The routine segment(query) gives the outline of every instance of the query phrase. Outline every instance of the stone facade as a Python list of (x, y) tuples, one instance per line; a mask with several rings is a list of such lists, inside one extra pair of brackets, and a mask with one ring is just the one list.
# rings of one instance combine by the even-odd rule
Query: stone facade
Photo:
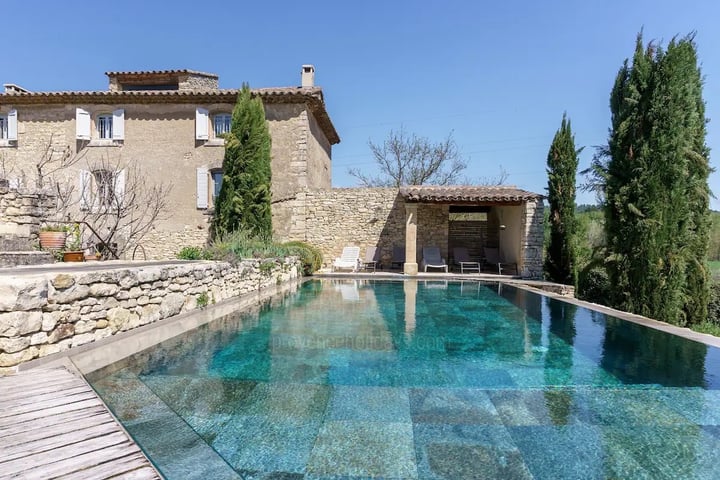
[[(177, 265), (161, 265), (88, 272), (71, 272), (19, 277), (0, 277), (0, 373), (11, 373), (20, 363), (59, 352), (185, 312), (297, 278), (300, 267), (295, 258), (278, 260), (245, 260), (236, 265), (220, 262), (196, 262)], [(271, 268), (260, 265), (271, 261)]]
[[(109, 72), (111, 92), (11, 92), (0, 95), (0, 115), (17, 112), (17, 140), (0, 141), (0, 153), (7, 164), (14, 166), (13, 182), (34, 182), (35, 165), (51, 143), (58, 152), (68, 146), (79, 161), (58, 173), (58, 181), (77, 187), (81, 182), (81, 171), (91, 172), (104, 162), (131, 173), (136, 166), (138, 173), (153, 183), (173, 184), (167, 199), (170, 211), (156, 223), (150, 236), (141, 242), (148, 258), (161, 259), (173, 258), (183, 246), (200, 246), (206, 243), (212, 214), (214, 185), (213, 172), (221, 170), (224, 153), (224, 139), (215, 137), (212, 123), (215, 115), (231, 113), (237, 96), (237, 90), (218, 90), (216, 76), (185, 71), (163, 72)], [(315, 87), (303, 88), (289, 87), (254, 91), (263, 101), (272, 142), (271, 150), (273, 214), (278, 239), (290, 238), (292, 199), (304, 188), (329, 189), (331, 176), (331, 145), (340, 141), (325, 110), (321, 89)], [(122, 112), (123, 139), (99, 139), (98, 116)], [(179, 83), (177, 91), (135, 91), (149, 81), (164, 82), (166, 77)], [(91, 118), (89, 139), (81, 139), (78, 108)], [(208, 134), (206, 139), (198, 139), (198, 115), (201, 110), (205, 112)], [(80, 192), (79, 186), (72, 195), (78, 201)], [(126, 91), (127, 81), (135, 87)]]

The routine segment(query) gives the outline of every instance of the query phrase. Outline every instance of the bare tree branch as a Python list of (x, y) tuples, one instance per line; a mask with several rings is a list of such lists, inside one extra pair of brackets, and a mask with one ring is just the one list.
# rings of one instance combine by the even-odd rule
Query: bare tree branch
[(438, 143), (433, 143), (427, 138), (409, 134), (401, 127), (399, 131), (390, 131), (388, 137), (382, 144), (368, 143), (381, 174), (375, 176), (365, 174), (358, 169), (350, 169), (349, 173), (360, 181), (362, 185), (370, 187), (398, 187), (404, 185), (421, 185), (425, 184), (444, 185), (449, 185), (457, 182), (461, 173), (467, 166), (459, 151), (458, 147), (452, 136), (452, 132), (442, 141)]

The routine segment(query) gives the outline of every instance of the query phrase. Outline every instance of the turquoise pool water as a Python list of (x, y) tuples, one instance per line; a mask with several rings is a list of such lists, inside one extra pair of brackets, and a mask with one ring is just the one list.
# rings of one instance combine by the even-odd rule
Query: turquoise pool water
[(508, 286), (432, 281), (387, 282), (322, 280), (305, 282), (298, 291), (272, 300), (255, 311), (231, 315), (138, 354), (113, 367), (92, 374), (88, 379), (167, 479), (359, 479), (471, 479), (720, 478), (720, 350)]

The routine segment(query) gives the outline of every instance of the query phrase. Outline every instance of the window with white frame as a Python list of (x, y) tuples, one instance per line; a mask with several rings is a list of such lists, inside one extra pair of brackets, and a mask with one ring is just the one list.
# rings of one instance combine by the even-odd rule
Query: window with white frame
[(222, 169), (211, 169), (210, 172), (210, 181), (212, 190), (211, 191), (211, 196), (212, 204), (215, 205), (216, 200), (219, 195), (222, 186), (223, 174)]
[(124, 199), (125, 185), (125, 170), (111, 170), (102, 168), (90, 171), (84, 170), (80, 170), (80, 204), (81, 210), (96, 212), (102, 212), (110, 210), (116, 210), (122, 207)]
[(111, 113), (101, 112), (93, 114), (89, 111), (81, 108), (76, 108), (76, 138), (89, 141), (96, 140), (115, 141), (124, 140), (125, 120), (125, 113), (124, 109), (119, 109), (115, 110)]
[(231, 124), (232, 118), (230, 114), (225, 113), (222, 113), (214, 115), (213, 120), (214, 136), (217, 138), (222, 138), (223, 135), (230, 132), (231, 128)]
[(113, 139), (113, 116), (109, 114), (102, 114), (97, 116), (96, 123), (96, 127), (97, 135), (99, 139)]
[(15, 141), (17, 140), (17, 111), (13, 109), (5, 113), (0, 113), (0, 141), (4, 142)]

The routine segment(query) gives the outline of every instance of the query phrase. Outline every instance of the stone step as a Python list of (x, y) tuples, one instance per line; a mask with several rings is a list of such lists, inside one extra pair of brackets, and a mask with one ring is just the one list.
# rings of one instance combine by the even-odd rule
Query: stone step
[(55, 260), (51, 252), (44, 251), (7, 251), (3, 252), (0, 252), (0, 268), (5, 268), (26, 265), (36, 265), (54, 263)]
[(32, 251), (33, 249), (32, 245), (29, 239), (25, 237), (8, 236), (0, 237), (0, 252)]

